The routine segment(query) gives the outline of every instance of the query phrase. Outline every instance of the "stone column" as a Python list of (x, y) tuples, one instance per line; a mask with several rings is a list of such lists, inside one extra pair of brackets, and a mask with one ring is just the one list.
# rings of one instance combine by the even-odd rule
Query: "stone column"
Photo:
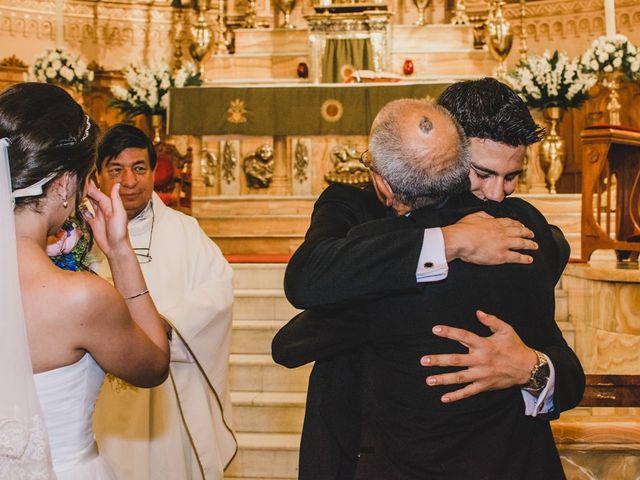
[(291, 191), (290, 173), (291, 169), (290, 156), (288, 153), (287, 142), (287, 137), (278, 135), (273, 137), (274, 167), (273, 179), (269, 189), (269, 193), (276, 195), (289, 195)]

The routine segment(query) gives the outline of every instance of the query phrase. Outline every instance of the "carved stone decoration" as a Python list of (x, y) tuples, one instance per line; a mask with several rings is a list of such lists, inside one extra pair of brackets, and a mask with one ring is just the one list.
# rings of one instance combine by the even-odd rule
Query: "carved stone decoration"
[(220, 149), (218, 157), (220, 162), (221, 171), (220, 176), (220, 195), (240, 195), (241, 191), (240, 176), (240, 140), (222, 140), (220, 143)]
[(485, 37), (485, 28), (486, 16), (476, 15), (469, 17), (471, 23), (473, 27), (473, 48), (477, 50), (481, 50), (486, 46)]
[(312, 193), (311, 182), (311, 174), (310, 167), (312, 160), (312, 140), (309, 138), (291, 138), (291, 163), (292, 193), (295, 195), (309, 195)]
[(211, 187), (215, 186), (215, 179), (217, 166), (218, 162), (217, 158), (214, 153), (210, 152), (206, 148), (202, 150), (201, 159), (201, 172), (205, 186)]
[(0, 66), (5, 67), (11, 67), (26, 68), (28, 64), (26, 64), (14, 54), (13, 55), (6, 57), (1, 60), (0, 61)]
[(354, 185), (363, 187), (370, 182), (369, 169), (360, 161), (362, 153), (358, 151), (357, 146), (350, 144), (345, 145), (337, 145), (332, 149), (331, 154), (334, 169), (325, 175), (325, 180), (329, 183), (340, 183)]
[(302, 183), (309, 178), (308, 177), (307, 171), (309, 163), (309, 150), (306, 144), (301, 142), (300, 139), (297, 140), (295, 149), (294, 154), (294, 178), (300, 183)]
[(226, 183), (229, 184), (236, 180), (235, 170), (238, 164), (238, 156), (237, 151), (234, 147), (233, 142), (224, 142), (222, 158), (222, 176)]
[(243, 170), (246, 176), (247, 184), (250, 188), (259, 189), (268, 188), (272, 181), (275, 163), (273, 156), (273, 147), (268, 144), (263, 144), (252, 154), (244, 158), (243, 163)]

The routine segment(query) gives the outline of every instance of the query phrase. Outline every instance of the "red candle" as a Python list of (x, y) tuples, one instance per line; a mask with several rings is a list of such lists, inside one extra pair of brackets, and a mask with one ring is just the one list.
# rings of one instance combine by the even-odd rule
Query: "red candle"
[(304, 79), (308, 78), (309, 71), (308, 69), (308, 65), (304, 62), (300, 62), (297, 67), (297, 76)]
[(406, 59), (403, 64), (403, 71), (404, 75), (412, 75), (414, 72), (414, 65), (411, 59)]

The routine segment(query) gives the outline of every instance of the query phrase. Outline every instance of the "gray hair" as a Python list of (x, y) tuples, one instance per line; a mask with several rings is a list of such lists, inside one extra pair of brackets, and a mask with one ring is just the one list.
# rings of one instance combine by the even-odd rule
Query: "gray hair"
[[(369, 149), (371, 154), (373, 167), (389, 184), (396, 198), (413, 210), (435, 204), (450, 195), (469, 190), (469, 177), (470, 159), (469, 142), (461, 127), (446, 109), (424, 100), (410, 99), (400, 99), (385, 106), (374, 123), (369, 140)], [(402, 134), (403, 111), (407, 109), (417, 110), (423, 113), (417, 126), (422, 133), (429, 134), (434, 126), (428, 115), (430, 110), (439, 112), (450, 118), (456, 129), (458, 136), (457, 149), (451, 153), (451, 162), (436, 161), (435, 153), (424, 147), (424, 143), (419, 141), (407, 141)]]

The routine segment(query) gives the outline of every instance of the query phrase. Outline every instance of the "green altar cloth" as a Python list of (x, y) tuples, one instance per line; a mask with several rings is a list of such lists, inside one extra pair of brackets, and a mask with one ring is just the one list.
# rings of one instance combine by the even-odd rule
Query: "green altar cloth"
[(172, 135), (191, 135), (195, 136), (212, 135), (290, 136), (299, 135), (367, 135), (375, 115), (387, 103), (398, 98), (424, 98), (435, 99), (449, 84), (368, 83), (364, 84), (340, 84), (228, 87), (192, 87), (171, 89), (168, 113), (168, 132)]

